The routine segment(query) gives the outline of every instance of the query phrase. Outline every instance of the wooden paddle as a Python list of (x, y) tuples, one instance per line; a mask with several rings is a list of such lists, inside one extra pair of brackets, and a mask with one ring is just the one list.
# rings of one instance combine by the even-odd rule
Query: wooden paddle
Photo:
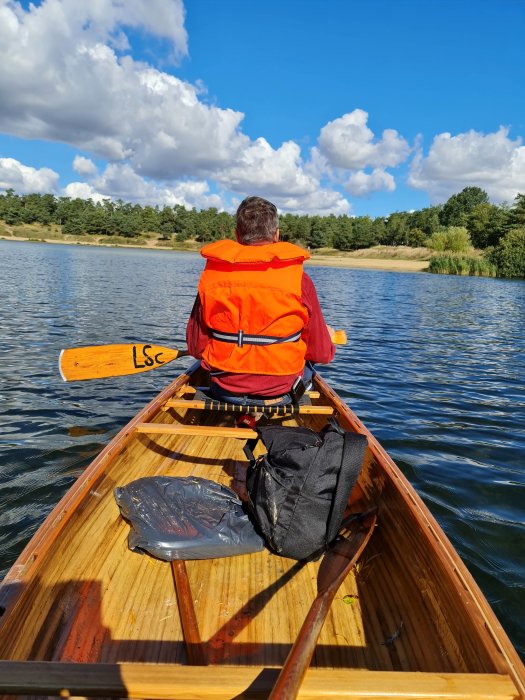
[[(178, 350), (151, 344), (136, 343), (92, 346), (64, 349), (60, 352), (59, 365), (60, 372), (64, 381), (74, 381), (121, 376), (144, 372), (161, 366), (181, 357), (189, 355), (187, 350)], [(334, 344), (346, 344), (347, 339), (345, 330), (337, 330), (332, 333), (331, 337)]]
[(356, 525), (348, 536), (341, 536), (325, 555), (319, 568), (317, 579), (317, 596), (313, 602), (270, 695), (268, 700), (292, 700), (296, 698), (314, 652), (319, 635), (337, 591), (367, 545), (376, 523), (377, 516), (375, 510), (356, 518)]

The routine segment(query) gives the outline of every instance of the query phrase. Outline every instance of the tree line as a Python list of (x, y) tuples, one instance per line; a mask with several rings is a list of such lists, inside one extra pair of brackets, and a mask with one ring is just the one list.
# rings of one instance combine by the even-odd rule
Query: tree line
[[(525, 226), (525, 194), (518, 194), (513, 204), (496, 205), (489, 202), (487, 193), (479, 187), (467, 187), (443, 204), (409, 212), (395, 212), (386, 217), (335, 215), (326, 216), (285, 214), (280, 217), (281, 240), (297, 241), (313, 249), (328, 247), (348, 251), (379, 245), (401, 245), (417, 247), (437, 241), (452, 229), (464, 228), (472, 246), (481, 250), (498, 246), (510, 230)], [(128, 203), (121, 200), (96, 202), (79, 198), (57, 197), (51, 194), (33, 194), (19, 195), (9, 188), (0, 197), (0, 219), (9, 225), (38, 224), (60, 226), (63, 234), (135, 237), (145, 233), (153, 233), (166, 240), (174, 239), (180, 242), (192, 240), (202, 243), (233, 236), (234, 216), (216, 209), (190, 210), (181, 205), (163, 207)]]

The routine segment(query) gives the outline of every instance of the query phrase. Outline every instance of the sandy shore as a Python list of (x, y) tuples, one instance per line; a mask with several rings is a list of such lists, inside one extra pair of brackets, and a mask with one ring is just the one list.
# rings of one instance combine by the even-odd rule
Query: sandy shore
[(421, 272), (426, 270), (429, 265), (429, 261), (418, 260), (388, 259), (359, 257), (317, 256), (313, 256), (305, 265), (314, 265), (340, 267), (349, 268), (360, 268), (404, 272)]
[[(346, 268), (355, 268), (402, 272), (424, 272), (430, 264), (427, 260), (421, 260), (394, 258), (365, 257), (360, 255), (355, 257), (351, 254), (339, 256), (335, 255), (323, 256), (314, 253), (310, 260), (306, 261), (306, 266), (313, 265)], [(71, 241), (55, 239), (35, 239), (13, 236), (0, 236), (0, 240), (25, 242), (30, 241), (37, 242), (72, 245), (82, 245), (106, 247), (138, 248), (176, 252), (199, 252), (180, 249), (169, 248), (155, 245), (155, 241), (151, 241), (144, 245), (121, 245), (103, 244), (91, 242)]]

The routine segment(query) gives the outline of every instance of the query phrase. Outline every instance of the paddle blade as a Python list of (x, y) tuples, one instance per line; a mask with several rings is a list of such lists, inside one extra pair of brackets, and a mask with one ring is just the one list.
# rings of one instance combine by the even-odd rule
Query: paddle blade
[(186, 352), (150, 344), (117, 344), (113, 345), (89, 346), (62, 350), (59, 360), (59, 367), (61, 375), (64, 381), (74, 381), (120, 376), (138, 373), (154, 369), (171, 361), (182, 355), (186, 355)]
[(345, 330), (343, 329), (339, 329), (341, 330), (335, 330), (333, 334), (332, 335), (331, 339), (334, 344), (343, 345), (347, 343), (347, 335)]

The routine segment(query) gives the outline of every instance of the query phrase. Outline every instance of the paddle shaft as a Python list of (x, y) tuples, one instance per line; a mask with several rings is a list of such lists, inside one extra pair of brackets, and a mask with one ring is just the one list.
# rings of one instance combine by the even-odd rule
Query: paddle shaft
[(296, 698), (304, 676), (310, 664), (318, 638), (336, 593), (368, 543), (376, 523), (376, 516), (374, 512), (366, 517), (361, 528), (348, 537), (343, 537), (326, 553), (320, 566), (317, 581), (318, 593), (313, 602), (270, 695), (268, 700), (292, 700)]

